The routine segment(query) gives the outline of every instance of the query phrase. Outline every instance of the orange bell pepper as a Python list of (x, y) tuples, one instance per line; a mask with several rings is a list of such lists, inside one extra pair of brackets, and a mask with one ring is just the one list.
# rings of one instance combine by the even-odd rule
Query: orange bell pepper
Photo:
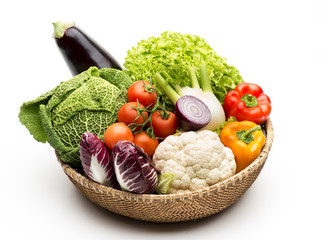
[(265, 136), (261, 130), (261, 126), (254, 123), (250, 121), (243, 121), (239, 122), (230, 122), (224, 127), (220, 133), (220, 139), (223, 144), (231, 149), (235, 157), (237, 168), (237, 173), (244, 169), (248, 166), (259, 156), (262, 149), (265, 143)]

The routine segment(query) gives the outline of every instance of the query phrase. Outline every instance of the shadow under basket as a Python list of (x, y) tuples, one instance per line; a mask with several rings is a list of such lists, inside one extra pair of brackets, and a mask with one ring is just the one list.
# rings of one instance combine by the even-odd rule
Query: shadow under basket
[(181, 222), (203, 218), (218, 213), (231, 205), (235, 202), (243, 195), (256, 179), (260, 173), (266, 161), (273, 142), (273, 127), (270, 119), (268, 119), (265, 124), (266, 143), (259, 157), (252, 162), (249, 166), (240, 172), (223, 181), (208, 187), (196, 190), (189, 193), (160, 195), (156, 194), (139, 194), (131, 193), (111, 188), (97, 183), (87, 178), (73, 169), (67, 164), (63, 163), (57, 154), (58, 160), (69, 179), (86, 197), (96, 204), (112, 212), (135, 219), (152, 222)]

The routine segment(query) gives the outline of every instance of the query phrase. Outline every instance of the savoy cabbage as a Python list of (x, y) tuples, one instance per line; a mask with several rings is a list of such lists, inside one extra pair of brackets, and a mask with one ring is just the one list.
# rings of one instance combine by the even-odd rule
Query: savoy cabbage
[(117, 120), (117, 111), (123, 104), (127, 102), (126, 93), (128, 88), (132, 83), (131, 78), (125, 73), (119, 70), (108, 68), (99, 69), (95, 67), (92, 67), (87, 70), (67, 81), (63, 82), (52, 90), (31, 101), (23, 103), (20, 109), (19, 118), (21, 122), (30, 132), (36, 140), (44, 143), (47, 142), (59, 153), (61, 160), (76, 168), (81, 168), (81, 163), (79, 153), (79, 143), (81, 136), (84, 132), (91, 132), (102, 138), (106, 128)]

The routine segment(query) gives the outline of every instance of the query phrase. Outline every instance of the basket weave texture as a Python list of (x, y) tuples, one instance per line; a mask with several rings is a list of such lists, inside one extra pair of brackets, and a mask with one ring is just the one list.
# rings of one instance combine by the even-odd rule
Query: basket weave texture
[(165, 195), (151, 194), (136, 194), (118, 190), (102, 185), (90, 180), (66, 164), (61, 161), (58, 155), (56, 155), (65, 173), (73, 184), (89, 199), (96, 204), (112, 212), (135, 219), (153, 222), (180, 222), (198, 219), (218, 213), (231, 205), (235, 202), (243, 195), (256, 179), (260, 173), (266, 161), (273, 142), (273, 128), (270, 118), (266, 122), (266, 132), (267, 136), (265, 145), (259, 157), (255, 161), (242, 171), (223, 181), (211, 186), (183, 194), (169, 194)]

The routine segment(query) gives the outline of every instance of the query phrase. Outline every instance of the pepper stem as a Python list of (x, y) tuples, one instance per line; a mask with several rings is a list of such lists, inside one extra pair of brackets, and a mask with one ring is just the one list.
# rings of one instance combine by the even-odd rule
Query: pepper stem
[(260, 131), (262, 126), (258, 125), (254, 127), (246, 131), (247, 130), (244, 130), (237, 132), (237, 136), (239, 139), (240, 140), (248, 144), (255, 139), (253, 138), (252, 133), (256, 131)]
[(252, 95), (250, 95), (246, 94), (242, 96), (241, 99), (246, 105), (248, 108), (255, 107), (258, 105), (258, 102), (256, 97)]
[(246, 131), (243, 135), (243, 137), (247, 137), (254, 132), (257, 131), (261, 130), (261, 126), (259, 125), (256, 126)]

